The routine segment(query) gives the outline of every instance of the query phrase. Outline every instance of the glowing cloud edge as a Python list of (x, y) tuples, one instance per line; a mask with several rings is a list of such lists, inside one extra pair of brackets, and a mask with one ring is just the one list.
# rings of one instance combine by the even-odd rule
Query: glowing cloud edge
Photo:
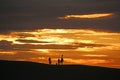
[(89, 19), (100, 18), (112, 16), (115, 14), (113, 13), (97, 13), (93, 14), (88, 14), (78, 15), (80, 14), (76, 15), (77, 14), (70, 15), (66, 15), (63, 17), (58, 17), (58, 19)]

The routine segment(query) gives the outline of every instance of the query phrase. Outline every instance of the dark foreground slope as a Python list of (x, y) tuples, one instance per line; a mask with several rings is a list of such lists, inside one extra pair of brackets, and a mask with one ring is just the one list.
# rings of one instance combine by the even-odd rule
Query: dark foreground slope
[(120, 80), (120, 69), (107, 68), (99, 67), (90, 66), (78, 65), (51, 65), (35, 63), (30, 62), (10, 61), (2, 61), (1, 59), (0, 64), (0, 80)]

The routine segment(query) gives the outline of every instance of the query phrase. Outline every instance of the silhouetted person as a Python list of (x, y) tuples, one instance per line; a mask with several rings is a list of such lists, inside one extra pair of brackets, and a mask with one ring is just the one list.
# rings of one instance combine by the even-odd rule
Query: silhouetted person
[(58, 64), (59, 66), (61, 62), (59, 58), (58, 59)]
[(63, 64), (64, 61), (63, 56), (62, 54), (61, 57), (60, 63)]
[(50, 65), (52, 62), (50, 56), (48, 59)]

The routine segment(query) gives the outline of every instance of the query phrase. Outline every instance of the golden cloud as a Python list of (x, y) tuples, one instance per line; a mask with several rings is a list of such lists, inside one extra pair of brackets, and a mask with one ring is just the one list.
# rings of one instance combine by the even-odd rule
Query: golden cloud
[(100, 55), (90, 54), (86, 54), (88, 55), (84, 55), (82, 56), (91, 57), (107, 57), (107, 55), (102, 55), (98, 54)]
[(114, 15), (113, 13), (98, 13), (94, 14), (89, 14), (77, 15), (66, 15), (63, 17), (58, 17), (58, 19), (90, 19), (99, 18), (108, 17)]
[(93, 64), (91, 65), (96, 64), (107, 63), (111, 62), (109, 60), (101, 59), (78, 59), (66, 58), (66, 60), (65, 58), (66, 62), (78, 64), (90, 64), (88, 65)]

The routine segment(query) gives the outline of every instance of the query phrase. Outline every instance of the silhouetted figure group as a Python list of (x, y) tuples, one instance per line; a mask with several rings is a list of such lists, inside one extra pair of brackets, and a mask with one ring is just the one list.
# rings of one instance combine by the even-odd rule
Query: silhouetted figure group
[(62, 58), (58, 58), (58, 63), (55, 64), (59, 65), (62, 65), (64, 61), (63, 56), (62, 54), (61, 57)]
[[(64, 61), (63, 56), (62, 54), (60, 59), (59, 57), (56, 64), (57, 65), (62, 65)], [(48, 59), (49, 64), (52, 64), (52, 61), (50, 57)]]
[(63, 58), (63, 54), (59, 60), (58, 58), (58, 65), (64, 64), (63, 63), (64, 59)]
[(61, 61), (58, 57), (58, 63), (55, 64), (60, 65)]

